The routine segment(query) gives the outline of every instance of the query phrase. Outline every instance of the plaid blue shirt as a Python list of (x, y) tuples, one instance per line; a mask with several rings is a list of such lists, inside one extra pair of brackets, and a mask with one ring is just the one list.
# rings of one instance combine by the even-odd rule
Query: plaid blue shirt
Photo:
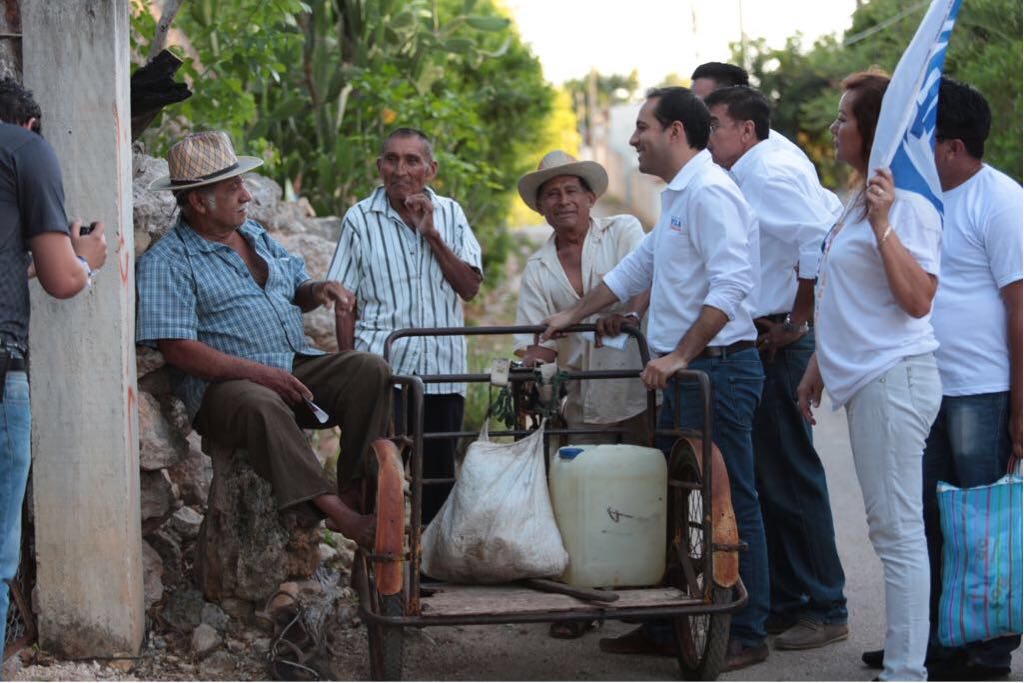
[[(226, 354), (291, 371), (295, 354), (318, 355), (322, 353), (310, 346), (304, 334), (301, 310), (293, 303), (295, 290), (309, 278), (301, 258), (291, 255), (252, 220), (247, 220), (238, 230), (268, 266), (268, 278), (263, 289), (256, 283), (241, 257), (228, 246), (203, 239), (180, 218), (164, 236), (139, 259), (137, 266), (138, 307), (136, 337), (137, 343), (155, 347), (160, 339), (196, 340)], [(195, 418), (208, 382), (175, 370), (172, 374), (172, 388), (185, 404), (190, 420)]]

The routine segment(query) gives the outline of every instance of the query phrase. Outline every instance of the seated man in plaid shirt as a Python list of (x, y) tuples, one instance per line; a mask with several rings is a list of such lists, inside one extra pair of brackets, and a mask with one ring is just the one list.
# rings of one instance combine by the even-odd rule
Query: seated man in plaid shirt
[[(354, 481), (360, 479), (371, 442), (385, 433), (390, 413), (390, 367), (377, 355), (352, 351), (325, 354), (309, 346), (303, 332), (302, 313), (322, 304), (349, 312), (354, 304), (353, 294), (337, 283), (310, 280), (301, 259), (288, 253), (255, 222), (246, 218), (246, 205), (251, 199), (241, 175), (263, 163), (259, 159), (236, 156), (226, 133), (206, 132), (185, 137), (168, 154), (169, 175), (154, 182), (150, 189), (173, 190), (181, 211), (178, 219), (162, 239), (140, 258), (137, 269), (138, 305), (137, 342), (158, 348), (175, 371), (173, 386), (199, 433), (229, 447), (247, 449), (253, 469), (271, 482), (280, 509), (310, 504), (329, 520), (327, 525), (368, 548), (373, 546), (374, 519), (357, 511)], [(338, 490), (329, 482), (301, 429), (341, 426), (343, 452), (338, 465)], [(311, 401), (328, 412), (326, 424), (317, 420)]]

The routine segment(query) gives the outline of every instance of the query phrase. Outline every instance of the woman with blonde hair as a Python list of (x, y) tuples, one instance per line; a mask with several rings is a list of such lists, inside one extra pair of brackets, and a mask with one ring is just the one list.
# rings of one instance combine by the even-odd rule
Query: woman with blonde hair
[(845, 407), (855, 467), (863, 494), (870, 538), (884, 568), (887, 624), (884, 667), (879, 680), (927, 680), (925, 661), (929, 629), (929, 567), (922, 512), (922, 457), (925, 441), (940, 405), (941, 386), (933, 354), (938, 345), (928, 319), (938, 282), (942, 219), (934, 206), (920, 194), (896, 190), (889, 170), (867, 168), (888, 76), (873, 72), (860, 72), (845, 78), (836, 120), (831, 127), (837, 159), (853, 167), (859, 180), (840, 219), (825, 238), (816, 289), (816, 351), (797, 390), (800, 411), (813, 423), (812, 408), (819, 405), (823, 388), (827, 388), (834, 408)]

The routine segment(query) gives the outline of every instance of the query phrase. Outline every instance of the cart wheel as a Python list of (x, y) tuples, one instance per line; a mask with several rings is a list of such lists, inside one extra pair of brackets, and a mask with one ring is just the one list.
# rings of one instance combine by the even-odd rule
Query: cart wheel
[[(728, 613), (696, 613), (673, 618), (673, 630), (677, 646), (681, 677), (685, 680), (716, 680), (724, 661), (729, 639), (730, 617)], [(707, 515), (701, 489), (672, 488), (671, 525), (673, 546), (678, 541), (680, 548), (672, 547), (668, 550), (673, 557), (681, 549), (691, 560), (690, 565), (693, 569), (696, 586), (708, 606), (730, 602), (732, 589), (716, 586), (710, 576), (705, 576), (708, 565), (706, 559), (707, 545), (703, 520)], [(701, 484), (701, 477), (696, 454), (689, 448), (675, 448), (670, 466), (670, 478), (684, 483)], [(690, 584), (681, 566), (674, 566), (669, 573), (671, 584), (691, 593)]]
[[(401, 680), (402, 673), (403, 643), (404, 636), (402, 627), (367, 623), (367, 627), (370, 661), (371, 680), (396, 681)], [(379, 613), (384, 616), (401, 616), (404, 611), (402, 593), (378, 597), (380, 608)]]

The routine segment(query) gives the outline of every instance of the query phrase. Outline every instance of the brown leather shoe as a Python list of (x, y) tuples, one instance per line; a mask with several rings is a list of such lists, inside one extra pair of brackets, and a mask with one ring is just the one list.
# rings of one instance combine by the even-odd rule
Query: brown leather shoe
[(676, 647), (670, 642), (660, 643), (651, 638), (642, 626), (615, 638), (603, 638), (599, 640), (599, 649), (604, 652), (615, 654), (641, 655), (673, 657), (677, 656)]
[(728, 646), (726, 658), (721, 671), (722, 673), (742, 669), (765, 661), (769, 655), (769, 649), (767, 644), (763, 642), (755, 646), (745, 646), (737, 641), (730, 640)]
[(774, 642), (775, 648), (781, 650), (802, 650), (815, 648), (846, 639), (850, 633), (847, 624), (829, 624), (802, 617), (796, 624), (777, 637)]

